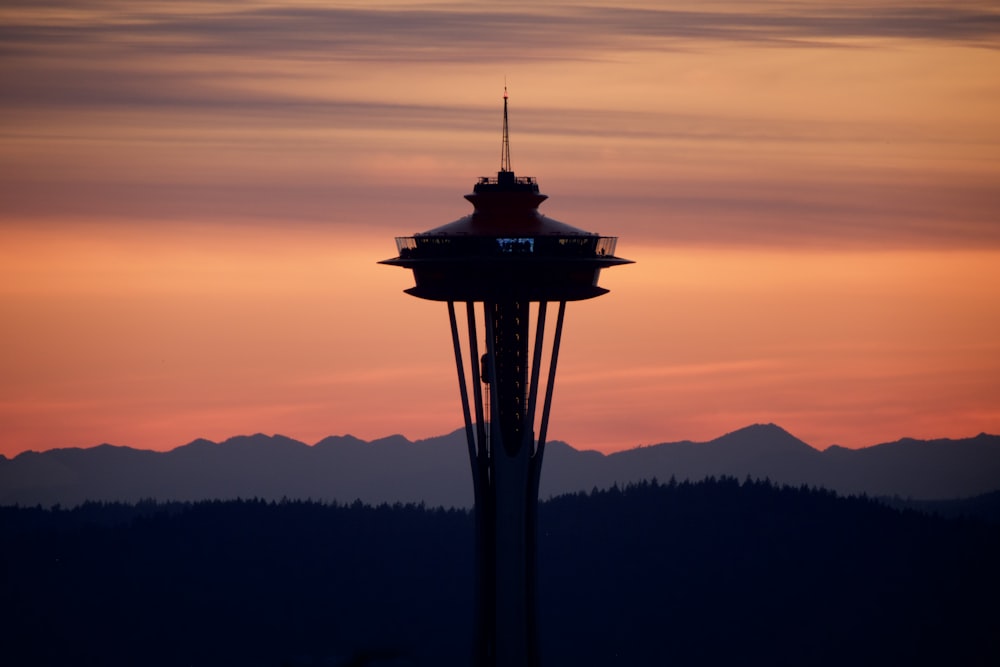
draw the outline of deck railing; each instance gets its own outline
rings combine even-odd
[[[489,257],[519,256],[543,258],[580,258],[613,257],[616,248],[617,238],[592,235],[578,236],[496,237],[483,236],[426,236],[396,237],[396,243],[400,258]]]
[[[480,177],[477,183],[479,185],[497,185],[503,182],[510,182],[519,185],[537,185],[537,181],[536,177],[515,177],[507,181],[502,181],[497,177]]]

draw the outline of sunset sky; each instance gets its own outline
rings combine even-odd
[[[0,454],[109,443],[163,451],[201,437],[217,440],[246,433],[278,433],[312,443],[328,435],[431,437],[458,429],[461,419],[445,306],[408,297],[409,273],[375,263],[396,254],[393,238],[439,226],[472,210],[463,198],[477,178],[499,169],[502,86],[509,84],[512,164],[518,175],[535,177],[549,198],[541,212],[582,229],[619,237],[618,254],[638,262],[603,273],[610,295],[569,306],[549,436],[582,448],[609,451],[681,439],[706,440],[755,422],[775,422],[814,446],[865,446],[904,437],[963,437],[1000,430],[1000,15],[996,2],[548,2],[544,3],[132,1],[5,0],[0,15]]]

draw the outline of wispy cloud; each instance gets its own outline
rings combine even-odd
[[[897,242],[918,237],[921,243],[997,243],[995,176],[999,138],[988,119],[995,94],[982,77],[961,89],[964,99],[939,84],[947,69],[922,77],[921,61],[878,74],[900,80],[869,80],[860,51],[891,55],[933,45],[959,45],[992,54],[1000,41],[1000,12],[991,3],[963,2],[940,6],[894,1],[840,4],[805,2],[607,4],[379,3],[350,6],[261,2],[131,3],[14,0],[0,8],[0,107],[5,216],[305,218],[393,220],[394,204],[376,193],[391,179],[395,193],[415,201],[435,187],[442,198],[454,196],[455,183],[432,185],[425,160],[443,163],[497,126],[496,101],[440,92],[465,85],[485,66],[499,79],[502,66],[533,72],[558,62],[537,76],[567,95],[520,101],[514,124],[520,146],[539,146],[536,156],[575,167],[589,159],[627,187],[596,194],[586,174],[561,190],[596,210],[642,205],[648,213],[624,217],[622,233],[651,233],[650,211],[668,211],[672,219],[662,238],[680,242]],[[744,50],[770,50],[782,57],[742,69]],[[851,45],[852,60],[807,58],[825,48]],[[595,79],[593,97],[578,91],[582,83]],[[559,164],[539,177],[559,179]],[[920,103],[929,110],[913,118]]]
[[[911,2],[829,3],[812,2],[698,3],[693,8],[612,4],[601,6],[560,3],[535,4],[451,3],[370,4],[364,7],[324,6],[275,3],[212,2],[184,3],[178,6],[115,1],[80,4],[76,2],[7,2],[0,37],[7,55],[37,52],[40,45],[100,45],[118,52],[251,55],[257,57],[299,55],[332,60],[413,58],[430,61],[452,61],[457,57],[494,62],[498,59],[592,58],[604,48],[621,46],[621,39],[649,39],[630,43],[630,48],[664,48],[663,40],[783,43],[849,39],[927,39],[995,45],[1000,31],[1000,14],[991,2],[962,2],[939,6]]]
[[[393,122],[403,117],[419,121],[424,108],[404,104],[370,103],[341,96],[330,90],[245,85],[248,81],[303,76],[294,68],[312,65],[338,68],[366,63],[484,64],[615,59],[623,52],[738,47],[745,44],[836,45],[847,43],[876,46],[883,40],[930,40],[977,47],[1000,47],[1000,12],[991,3],[954,3],[942,8],[916,3],[884,2],[830,6],[826,3],[766,3],[710,4],[711,11],[642,6],[511,5],[501,9],[492,4],[445,3],[350,7],[266,3],[202,2],[175,5],[110,1],[85,4],[55,0],[46,3],[10,2],[0,11],[0,67],[5,93],[0,109],[23,105],[154,106],[161,109],[210,106],[221,110],[282,107],[292,113],[346,112],[348,116]],[[465,108],[450,114],[434,108],[433,120],[450,124],[469,117]],[[590,133],[595,123],[567,125]]]

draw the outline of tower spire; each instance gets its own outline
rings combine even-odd
[[[501,172],[512,172],[510,156],[509,134],[508,127],[508,95],[506,82],[505,81],[503,100],[504,100],[503,119],[502,142],[501,162],[500,169]]]

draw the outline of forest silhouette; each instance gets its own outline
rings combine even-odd
[[[840,497],[829,491],[724,477],[697,482],[644,482],[554,498],[541,504],[539,522],[539,604],[542,659],[544,665],[999,665],[1000,529],[996,524],[895,509],[867,497]],[[12,665],[238,665],[243,666],[468,665],[471,634],[473,551],[471,512],[407,504],[373,506],[302,501],[235,500],[186,503],[86,503],[72,508],[0,507],[2,663]]]

